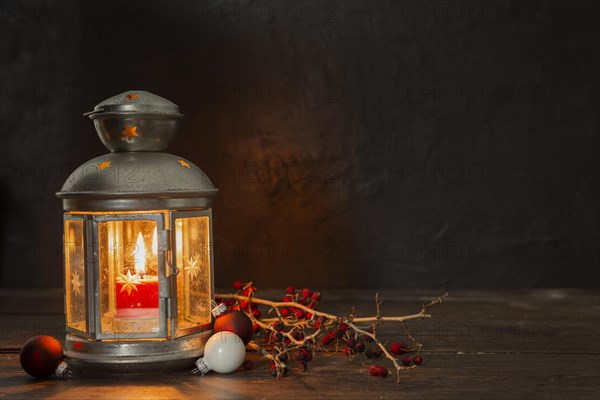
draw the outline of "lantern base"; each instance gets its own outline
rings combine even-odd
[[[64,352],[67,363],[73,371],[91,375],[134,374],[141,374],[174,371],[194,368],[196,360],[203,355],[204,347],[206,342],[213,332],[211,330],[189,335],[173,340],[155,340],[151,339],[134,341],[93,341],[67,334],[65,343]]]

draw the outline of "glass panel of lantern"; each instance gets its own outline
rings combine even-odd
[[[177,267],[177,301],[178,316],[176,336],[184,335],[195,331],[209,328],[211,320],[211,301],[212,295],[211,274],[212,255],[210,239],[211,235],[210,211],[198,211],[194,212],[173,212],[174,230],[175,234],[174,241],[174,263]],[[191,216],[186,218],[182,216]]]
[[[65,306],[67,329],[71,332],[86,335],[87,330],[86,295],[85,252],[85,243],[84,234],[85,230],[84,219],[70,216],[66,216],[64,223],[64,252],[65,274],[65,285],[66,289],[65,294],[66,308]]]
[[[159,312],[167,306],[161,302],[159,279],[165,276],[164,256],[159,258],[157,229],[162,229],[162,214],[146,214],[133,216],[124,215],[94,216],[97,227],[100,288],[99,297],[100,317],[100,337],[107,339],[145,337],[162,337],[166,335],[166,329],[165,312]]]

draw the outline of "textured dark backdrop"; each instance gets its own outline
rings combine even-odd
[[[261,287],[293,285],[317,287],[491,287],[564,286],[599,287],[598,128],[599,9],[596,1],[423,1],[319,1],[263,2],[221,1],[75,2],[2,1],[1,144],[2,192],[1,287],[49,287],[62,285],[61,248],[61,203],[53,196],[74,167],[106,151],[82,114],[109,96],[131,89],[145,89],[176,102],[186,116],[185,125],[169,152],[188,158],[206,171],[220,190],[214,209],[217,286],[228,285],[232,279],[252,279]]]

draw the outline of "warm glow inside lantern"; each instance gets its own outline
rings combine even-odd
[[[193,366],[195,359],[202,355],[204,344],[210,335],[212,284],[212,245],[211,202],[217,191],[204,173],[189,161],[163,152],[174,133],[182,117],[176,105],[162,98],[143,91],[130,91],[101,102],[90,115],[102,140],[112,153],[91,160],[75,170],[57,195],[62,200],[65,211],[64,233],[65,255],[65,302],[67,333],[65,353],[73,366],[96,372],[137,372],[183,368]]]

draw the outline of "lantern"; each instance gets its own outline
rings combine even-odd
[[[144,91],[129,91],[101,102],[87,115],[93,122],[101,140],[111,153],[93,159],[77,168],[70,176],[56,196],[63,200],[64,216],[64,253],[66,336],[65,355],[72,366],[93,372],[142,372],[156,370],[174,370],[193,366],[196,359],[202,355],[205,342],[211,335],[211,301],[214,291],[213,278],[211,202],[217,191],[204,173],[189,160],[162,152],[174,136],[183,116],[176,105],[165,99]]]

